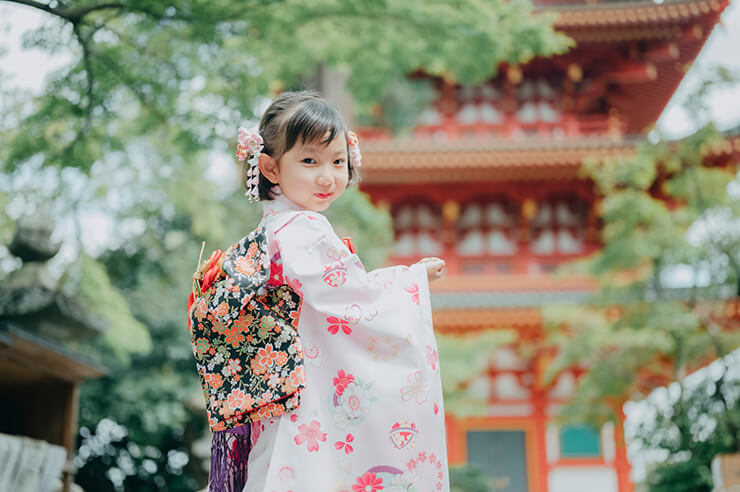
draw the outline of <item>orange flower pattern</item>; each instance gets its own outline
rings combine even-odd
[[[279,415],[295,409],[300,405],[300,394],[305,382],[301,341],[296,332],[302,297],[286,284],[267,285],[271,263],[267,258],[267,242],[264,228],[258,228],[229,249],[224,255],[222,269],[207,289],[197,298],[189,312],[189,324],[197,371],[201,379],[210,427],[213,431],[229,429],[250,422]]]

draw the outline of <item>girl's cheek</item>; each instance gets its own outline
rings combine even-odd
[[[345,167],[341,167],[343,168],[340,168],[334,173],[335,177],[338,182],[342,182],[346,184],[348,181],[348,169]]]

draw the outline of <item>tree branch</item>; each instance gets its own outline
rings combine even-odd
[[[78,40],[83,50],[83,62],[85,67],[87,86],[87,90],[86,119],[83,132],[84,133],[89,126],[92,114],[93,100],[93,83],[94,85],[93,73],[91,63],[91,52],[89,48],[88,41],[82,35],[80,31],[79,24],[74,24],[73,29],[74,33]]]
[[[89,13],[100,10],[115,9],[119,9],[123,7],[123,4],[116,2],[111,2],[98,5],[91,5],[74,9],[64,10],[65,16],[70,22],[76,23]]]
[[[91,5],[70,9],[64,9],[54,8],[47,4],[42,3],[35,0],[2,0],[4,1],[34,8],[43,11],[61,18],[73,24],[78,24],[82,18],[91,12],[99,10],[112,9],[119,9],[123,7],[123,4],[116,2],[105,3],[97,5]]]
[[[7,2],[28,6],[63,18],[62,12],[60,10],[53,8],[46,4],[32,0],[3,0]]]

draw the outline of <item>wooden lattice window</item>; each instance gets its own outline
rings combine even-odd
[[[564,197],[550,200],[539,203],[537,213],[530,223],[530,249],[533,254],[546,256],[553,255],[576,255],[584,252],[585,232],[587,220],[587,205],[580,199],[573,197]]]
[[[438,206],[424,202],[420,203],[409,203],[401,205],[393,212],[395,236],[394,254],[401,257],[422,256],[437,256],[442,254],[443,247],[439,235],[439,230],[441,226],[441,213]]]

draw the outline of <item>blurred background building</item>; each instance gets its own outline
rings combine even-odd
[[[499,349],[485,378],[472,384],[488,398],[485,417],[458,418],[448,413],[447,426],[450,464],[475,463],[487,471],[496,490],[511,492],[632,492],[622,421],[596,428],[587,425],[557,426],[552,419],[569,398],[582,371],[573,369],[547,385],[542,377],[553,354],[537,353],[522,358],[517,346],[542,336],[542,307],[556,302],[582,302],[596,287],[588,277],[554,275],[561,264],[591,254],[600,248],[599,202],[592,183],[577,174],[585,157],[632,153],[657,120],[724,10],[727,0],[693,0],[667,3],[607,1],[568,2],[540,0],[537,9],[557,13],[556,27],[578,42],[576,47],[564,55],[536,59],[523,66],[502,66],[497,76],[476,87],[458,85],[453,79],[432,78],[437,98],[423,113],[410,138],[392,139],[383,131],[368,127],[362,132],[364,163],[362,189],[371,195],[373,202],[390,211],[394,220],[395,245],[391,263],[411,263],[424,256],[442,256],[448,263],[449,277],[432,285],[435,329],[442,334],[467,334],[515,328],[517,342]],[[712,157],[719,165],[740,152],[740,132],[728,132],[724,150]]]

